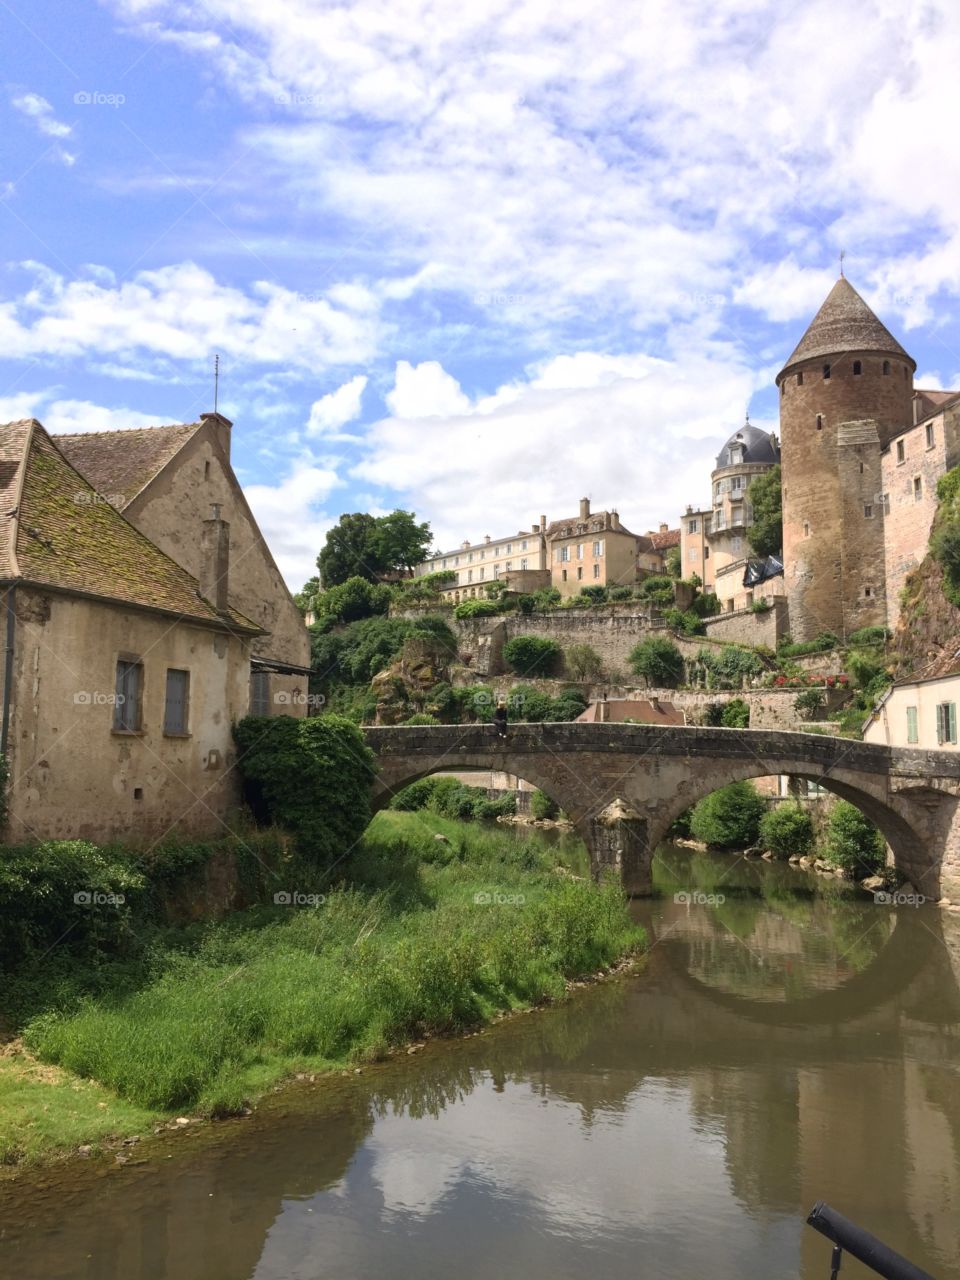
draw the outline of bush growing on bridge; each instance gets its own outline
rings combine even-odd
[[[545,677],[555,674],[561,666],[563,654],[559,644],[550,638],[531,635],[519,635],[509,640],[504,647],[503,656],[509,667],[519,675],[529,677]]]
[[[885,856],[885,841],[880,832],[858,808],[843,800],[837,800],[832,808],[827,826],[827,833],[823,854],[824,859],[852,873],[854,879],[862,879],[883,871]]]
[[[628,664],[633,673],[646,679],[649,687],[675,688],[682,680],[684,672],[684,661],[679,648],[671,641],[662,637],[651,637],[637,644],[631,651],[628,658]]]
[[[537,820],[555,819],[559,812],[559,806],[542,789],[537,789],[532,793],[530,801],[530,811],[533,818]]]
[[[358,727],[342,716],[328,715],[313,717],[245,717],[233,729],[238,748],[238,765],[248,801],[257,819],[281,826],[295,834],[301,853],[319,866],[331,866],[346,855],[361,837],[370,819],[370,785],[375,773],[375,760]]]
[[[764,848],[780,858],[788,858],[792,856],[805,856],[813,850],[815,839],[814,826],[810,814],[797,803],[780,805],[766,812],[760,822],[760,842]]]
[[[716,791],[697,803],[691,814],[690,829],[694,837],[713,847],[720,848],[744,848],[757,843],[761,818],[765,811],[765,804],[751,782],[743,781],[733,783]]]

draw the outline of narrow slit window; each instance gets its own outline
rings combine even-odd
[[[889,376],[891,369],[889,360],[884,360],[882,364],[882,370],[883,376]]]
[[[801,371],[797,373],[796,382],[798,386],[803,386],[803,372]]]
[[[831,376],[831,366],[828,362],[823,367],[823,380],[829,380]]]
[[[816,418],[816,430],[821,432],[823,423],[822,422],[822,415],[817,413]]]
[[[862,373],[862,362],[859,360],[853,360],[853,372],[854,376],[860,376]]]

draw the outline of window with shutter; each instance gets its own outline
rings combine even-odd
[[[187,735],[188,728],[189,671],[168,668],[166,679],[164,720],[164,733],[170,735]]]
[[[952,702],[947,704],[947,740],[952,744],[957,744],[957,727],[956,704]]]
[[[118,732],[136,732],[141,728],[140,718],[142,677],[142,664],[134,659],[119,659],[117,663],[113,729]]]
[[[251,674],[250,691],[250,715],[263,716],[270,714],[270,706],[269,695],[270,687],[269,682],[270,678],[268,672],[254,670]]]
[[[906,707],[907,731],[907,740],[908,744],[914,744],[918,743],[918,714],[917,707],[913,706]]]

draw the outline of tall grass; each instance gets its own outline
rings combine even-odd
[[[589,974],[640,945],[643,931],[631,923],[621,891],[613,884],[600,886],[557,873],[558,854],[507,832],[487,831],[427,814],[380,814],[354,864],[352,882],[325,888],[326,902],[314,908],[280,908],[233,919],[203,932],[196,946],[168,951],[150,981],[133,993],[89,998],[77,1011],[42,1014],[26,1027],[26,1043],[39,1057],[109,1086],[124,1098],[150,1109],[193,1108],[222,1114],[239,1108],[258,1086],[305,1061],[317,1066],[376,1058],[395,1046],[425,1034],[452,1033],[481,1023],[500,1011],[561,995],[565,979]],[[311,894],[315,885],[290,886]]]

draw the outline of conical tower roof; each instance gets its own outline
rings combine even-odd
[[[907,360],[915,371],[916,363],[884,325],[846,278],[841,276],[833,287],[800,341],[778,376],[777,382],[795,365],[809,359],[841,354],[847,352],[878,352],[895,355]]]

